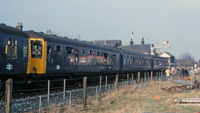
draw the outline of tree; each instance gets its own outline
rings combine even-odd
[[[184,55],[183,53],[179,59],[180,59],[180,66],[187,66],[185,67],[193,66],[195,62],[195,61],[194,57],[190,54],[188,53],[184,53]]]

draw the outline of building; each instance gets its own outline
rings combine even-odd
[[[131,37],[130,44],[128,45],[122,45],[122,41],[120,40],[102,40],[88,41],[91,43],[100,45],[105,46],[116,48],[119,48],[124,50],[131,51],[139,53],[151,55],[158,56],[166,58],[168,58],[168,62],[170,65],[168,66],[174,67],[175,65],[175,57],[171,54],[168,52],[162,52],[158,49],[155,48],[161,48],[159,47],[155,47],[154,44],[145,44],[144,38],[141,39],[141,44],[134,44],[133,40],[132,39]],[[160,47],[163,48],[167,48],[165,47]]]
[[[173,67],[175,66],[175,56],[174,56],[168,52],[164,52],[158,56],[166,58],[168,58],[168,62],[170,65],[168,66]]]
[[[145,38],[142,38],[141,43],[142,44],[134,44],[133,40],[131,38],[130,43],[130,45],[122,45],[117,48],[119,48],[124,49],[130,51],[132,51],[144,54],[153,55],[159,55],[156,53],[156,49],[154,48],[154,44],[145,44],[144,39]]]
[[[99,45],[106,46],[114,48],[119,48],[117,47],[121,46],[122,43],[121,40],[96,40],[94,41],[88,41],[91,43]]]

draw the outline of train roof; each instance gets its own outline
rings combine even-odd
[[[16,28],[9,26],[8,26],[4,24],[0,24],[0,33],[6,34],[9,35],[22,36],[20,37],[28,38],[29,36],[24,32]]]
[[[149,55],[135,52],[131,51],[124,50],[120,50],[125,54],[132,54],[138,56],[149,57],[157,59],[160,59],[165,60],[163,59],[168,60],[168,58],[166,58],[158,56]]]
[[[105,51],[116,52],[120,52],[116,50],[116,49],[104,46],[102,46],[94,44],[84,41],[80,41],[76,39],[71,39],[66,37],[62,37],[54,35],[51,35],[45,34],[41,32],[37,32],[30,30],[32,31],[26,31],[26,32],[30,37],[31,38],[41,38],[47,41],[48,42],[50,42],[60,44],[64,44],[74,46],[79,45],[79,46],[88,48],[93,49],[100,49]]]

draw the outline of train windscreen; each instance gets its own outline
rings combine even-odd
[[[42,41],[33,40],[32,42],[31,40],[31,54],[32,58],[42,58]]]

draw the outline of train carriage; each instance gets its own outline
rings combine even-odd
[[[153,56],[153,61],[152,65],[153,63],[153,68],[154,70],[163,69],[167,69],[169,67],[168,58],[159,57],[157,56]]]
[[[29,56],[28,69],[30,74],[53,74],[74,73],[90,73],[111,72],[115,72],[119,71],[120,66],[119,61],[120,56],[120,52],[114,49],[97,45],[86,42],[76,40],[67,38],[65,37],[60,37],[53,35],[49,35],[42,33],[31,31],[27,31],[26,33],[30,36],[29,41]]]
[[[75,39],[70,39],[66,37],[60,37],[55,35],[51,35],[45,34],[41,32],[28,31],[24,32],[15,28],[0,24],[0,66],[1,64],[0,73],[1,80],[3,75],[5,75],[5,79],[10,77],[10,74],[14,78],[18,78],[18,75],[25,75],[26,79],[31,79],[35,76],[29,76],[34,74],[37,77],[41,77],[51,75],[51,76],[60,75],[93,75],[116,73],[124,73],[138,71],[144,71],[166,69],[168,66],[168,59],[156,56],[147,55],[139,53],[118,49],[98,45],[89,43],[84,41],[80,41]],[[40,79],[42,78],[35,78]]]
[[[10,75],[14,76],[19,75],[24,75],[27,73],[27,69],[28,49],[28,35],[20,30],[12,27],[7,26],[4,24],[0,24],[0,62],[0,76],[4,75],[8,76]]]
[[[121,50],[121,61],[122,59],[121,63],[122,67],[121,65],[121,70],[125,72],[130,71],[144,71],[151,70],[153,68],[151,64],[152,62],[152,56],[150,55],[143,54],[129,51],[123,50]]]

